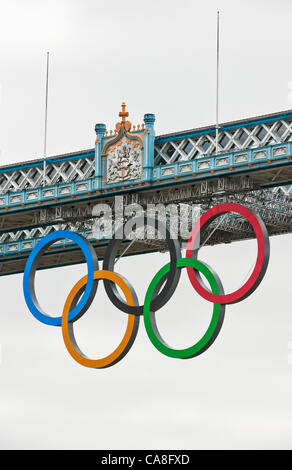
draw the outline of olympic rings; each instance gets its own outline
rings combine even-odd
[[[246,298],[258,287],[264,276],[268,265],[270,249],[269,238],[267,230],[261,218],[254,212],[239,204],[233,203],[225,203],[213,207],[203,214],[194,227],[188,242],[186,253],[187,258],[197,259],[199,248],[199,235],[202,236],[211,222],[219,216],[229,212],[234,212],[239,214],[246,218],[253,228],[257,239],[258,253],[256,263],[252,273],[244,285],[234,292],[229,294],[219,295],[212,293],[207,289],[199,275],[192,267],[188,267],[187,271],[190,281],[195,289],[202,297],[211,302],[229,304],[238,302]]]
[[[113,271],[116,257],[123,241],[120,231],[114,239],[110,241],[104,257],[103,270],[99,270],[95,251],[90,242],[80,235],[67,231],[58,231],[45,236],[33,249],[26,263],[23,280],[24,295],[27,306],[36,319],[45,324],[57,326],[62,325],[63,340],[70,355],[81,365],[91,368],[107,368],[119,362],[131,349],[138,331],[140,317],[143,313],[145,329],[152,344],[163,354],[170,357],[184,359],[195,357],[207,350],[218,336],[224,320],[225,305],[238,302],[249,296],[258,286],[264,277],[269,261],[269,239],[267,230],[262,220],[257,214],[241,205],[233,203],[225,203],[214,207],[204,213],[194,227],[188,242],[185,258],[181,258],[181,253],[178,240],[172,239],[170,231],[160,220],[138,217],[131,219],[132,226],[142,227],[146,225],[165,233],[165,238],[170,254],[170,262],[161,268],[153,278],[147,290],[143,305],[139,305],[135,290],[125,278]],[[234,212],[241,215],[251,224],[257,239],[258,252],[255,266],[248,280],[237,290],[230,294],[224,294],[223,286],[218,276],[207,264],[197,260],[199,249],[199,233],[204,234],[209,225],[219,216],[229,212]],[[77,282],[66,299],[62,316],[52,317],[45,313],[39,305],[35,291],[35,274],[40,257],[50,245],[61,239],[69,239],[77,244],[84,253],[89,273]],[[181,271],[185,266],[191,283],[200,296],[214,304],[211,322],[202,338],[192,346],[184,349],[172,349],[161,337],[156,324],[156,313],[172,296],[179,282]],[[128,314],[128,321],[126,331],[120,344],[111,354],[101,359],[90,359],[85,356],[76,343],[72,324],[81,317],[89,308],[94,298],[99,280],[103,280],[106,291],[111,302],[123,312]],[[200,273],[206,278],[210,286],[211,292],[205,285],[200,277]],[[119,295],[116,285],[122,290],[125,300]]]
[[[123,338],[119,346],[109,355],[102,359],[95,359],[95,360],[87,358],[78,347],[75,338],[73,328],[73,322],[68,322],[70,310],[76,304],[84,286],[86,285],[88,276],[83,276],[75,285],[67,297],[63,311],[62,322],[62,332],[65,345],[71,356],[80,364],[86,367],[95,368],[105,368],[113,365],[120,361],[125,356],[132,346],[136,337],[138,330],[140,317],[129,314],[127,328]],[[107,279],[117,284],[122,290],[126,298],[127,304],[135,306],[138,302],[137,297],[133,288],[122,276],[110,271],[101,270],[94,272],[94,279]]]
[[[170,267],[165,284],[160,292],[160,289],[155,293],[151,302],[151,309],[156,311],[163,307],[173,294],[178,284],[180,277],[180,270],[176,269],[176,265],[177,259],[181,257],[181,252],[178,240],[172,239],[169,229],[160,220],[147,218],[147,222],[142,215],[141,217],[134,217],[131,221],[132,226],[136,225],[137,228],[146,225],[158,230],[161,234],[165,230],[165,240],[168,246],[170,254]],[[143,315],[143,305],[138,307],[129,305],[126,304],[120,296],[114,284],[105,280],[104,282],[105,289],[110,300],[118,309],[126,313],[132,313],[136,315]],[[116,256],[119,248],[122,242],[122,238],[114,238],[109,244],[105,253],[103,265],[103,269],[113,271]],[[120,227],[116,236],[119,235],[122,228]]]
[[[83,236],[66,230],[60,230],[46,235],[34,248],[30,254],[25,267],[23,281],[23,288],[25,300],[28,307],[32,314],[40,321],[48,325],[61,326],[62,317],[53,317],[45,313],[41,308],[37,300],[35,292],[35,275],[38,262],[42,255],[48,247],[57,241],[64,239],[69,239],[77,244],[83,252],[87,263],[88,273],[88,283],[86,286],[83,297],[70,313],[69,317],[69,321],[85,313],[91,304],[96,292],[97,284],[94,280],[94,273],[98,268],[98,260],[94,249],[90,242],[86,240]]]
[[[200,340],[192,346],[184,349],[178,350],[171,348],[162,338],[158,330],[156,322],[155,313],[150,310],[152,296],[158,283],[170,269],[170,262],[159,270],[152,280],[145,295],[144,312],[144,322],[146,331],[151,342],[159,351],[169,357],[185,359],[194,357],[202,353],[210,347],[215,340],[219,333],[223,323],[225,311],[225,305],[214,304],[212,319],[206,332]],[[223,294],[223,288],[220,280],[216,274],[212,271],[210,267],[204,264],[199,261],[188,258],[182,258],[177,260],[177,268],[187,267],[191,267],[196,269],[201,272],[207,279],[214,294]]]

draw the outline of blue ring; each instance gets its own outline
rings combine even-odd
[[[94,249],[90,242],[80,235],[70,231],[64,230],[60,230],[47,235],[41,240],[37,244],[33,249],[27,261],[24,272],[23,281],[23,290],[26,303],[29,309],[36,319],[45,324],[56,326],[61,326],[62,320],[62,315],[58,317],[51,317],[41,310],[36,297],[34,287],[35,274],[37,266],[37,262],[47,248],[58,240],[63,239],[69,239],[78,245],[84,254],[86,260],[88,272],[88,278],[85,290],[78,304],[70,311],[68,321],[71,322],[75,319],[79,318],[88,308],[92,301],[95,294],[97,284],[94,279],[94,271],[99,269],[97,257]]]

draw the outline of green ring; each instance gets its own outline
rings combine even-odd
[[[152,280],[145,295],[144,308],[144,322],[146,331],[151,342],[161,353],[169,357],[184,359],[190,358],[203,352],[202,349],[204,349],[212,339],[214,333],[217,336],[216,330],[220,322],[220,318],[221,304],[214,304],[212,317],[210,323],[206,332],[200,340],[192,346],[184,349],[174,349],[167,345],[161,337],[156,326],[155,316],[155,312],[150,312],[150,304],[155,289],[160,280],[170,271],[170,263],[168,263],[159,270]],[[187,258],[181,258],[177,260],[177,268],[188,267],[194,268],[203,274],[209,283],[213,294],[219,294],[220,290],[215,278],[209,268],[199,261],[195,259]]]

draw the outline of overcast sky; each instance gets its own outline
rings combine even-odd
[[[45,72],[46,51],[50,50],[50,75],[48,129],[48,156],[94,147],[94,124],[104,122],[109,130],[114,128],[122,100],[127,102],[132,124],[142,123],[144,113],[156,113],[156,135],[215,123],[216,11],[221,10],[220,121],[225,121],[290,109],[288,84],[292,79],[290,30],[291,26],[292,4],[289,0],[225,0],[198,2],[187,0],[110,1],[86,0],[0,1],[0,163],[5,164],[41,157],[43,147]],[[218,339],[206,353],[194,359],[184,361],[171,359],[160,354],[149,342],[142,321],[136,342],[127,357],[116,366],[103,370],[90,370],[75,363],[65,350],[60,329],[39,324],[27,310],[22,294],[22,274],[1,278],[1,295],[0,338],[2,357],[0,368],[0,445],[2,449],[25,448],[177,448],[292,448],[292,327],[290,265],[290,235],[271,238],[271,259],[264,281],[253,295],[241,303],[227,307],[225,320]],[[210,320],[212,306],[196,295],[184,272],[178,289],[169,303],[157,314],[158,324],[169,343],[177,347],[189,346],[202,336]],[[112,307],[100,285],[94,304],[75,327],[77,340],[90,358],[105,355],[117,346],[126,323],[126,315]],[[256,256],[255,240],[203,249],[201,255],[221,276],[226,292],[237,288],[246,275]],[[60,311],[71,287],[85,272],[84,265],[39,272],[37,276],[37,291],[42,304],[49,312]],[[168,260],[168,254],[155,254],[119,260],[119,271],[133,283],[141,301],[151,278]]]

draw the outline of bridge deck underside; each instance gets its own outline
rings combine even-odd
[[[218,228],[213,224],[204,235],[202,243],[206,245],[213,245],[251,239],[255,238],[254,232],[248,223],[239,216],[235,223],[226,222],[222,224],[220,218],[216,221]],[[43,255],[39,264],[39,269],[45,269],[77,264],[85,262],[84,256],[81,250],[72,246],[68,246],[64,245],[54,249],[53,245],[48,253],[47,252]],[[117,255],[118,256],[122,255],[127,256],[157,252],[164,252],[168,250],[166,243],[162,240],[157,239],[155,240],[137,240],[133,243],[130,241],[124,241]],[[3,259],[0,265],[0,276],[23,272],[28,254],[19,254],[18,256],[14,256]],[[291,214],[281,223],[276,224],[274,219],[271,221],[266,220],[266,225],[270,236],[292,233],[292,219]],[[103,259],[108,242],[107,240],[97,241],[89,238],[93,245],[99,260]],[[186,245],[186,240],[179,239],[183,251]]]
[[[259,189],[274,188],[283,185],[282,190],[284,193],[292,196],[292,162],[289,164],[278,168],[264,169],[255,169],[251,172],[244,172],[240,174],[232,173],[225,177],[219,178],[208,175],[208,177],[189,181],[178,181],[174,183],[173,180],[166,180],[164,185],[159,188],[152,189],[150,185],[146,190],[137,189],[126,192],[118,193],[128,200],[135,201],[136,195],[140,199],[140,195],[145,199],[150,199],[154,196],[160,194],[161,202],[173,202],[169,192],[175,193],[180,190],[192,188],[194,194],[191,200],[199,204],[206,198],[209,200],[213,193],[220,191],[218,181],[229,181],[230,191],[224,186],[221,192],[227,194],[239,189],[240,182],[244,179],[251,182],[247,185],[247,189],[252,188]],[[5,232],[36,227],[41,227],[51,224],[62,223],[64,219],[62,214],[67,213],[65,219],[73,220],[75,216],[70,216],[70,211],[75,213],[78,220],[89,218],[93,206],[97,203],[102,203],[114,200],[113,194],[99,196],[83,197],[76,201],[74,201],[70,198],[62,203],[52,202],[42,203],[42,210],[38,207],[28,208],[17,208],[7,211],[2,211],[0,219],[0,234]],[[41,216],[46,213],[50,213],[50,220],[46,217]],[[209,188],[205,192],[200,189],[204,187]],[[182,198],[178,198],[177,202],[184,202]]]

